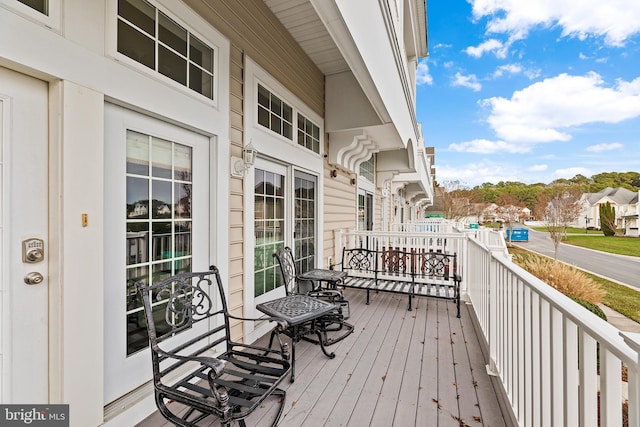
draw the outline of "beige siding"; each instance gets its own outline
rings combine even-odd
[[[337,178],[331,177],[331,171],[336,169],[325,162],[324,177],[325,177],[324,196],[324,252],[322,261],[322,265],[326,267],[328,257],[334,255],[334,231],[340,229],[352,229],[356,227],[356,222],[357,186],[351,184],[351,175],[337,169]]]
[[[272,13],[262,0],[184,0],[188,5],[207,20],[230,40],[234,46],[250,57],[318,114],[324,118],[324,76]]]
[[[374,231],[382,231],[383,227],[383,220],[382,213],[383,211],[382,206],[383,202],[382,197],[382,190],[376,186],[376,190],[374,196],[374,222],[373,227]]]
[[[244,213],[243,180],[235,177],[230,177],[229,214],[229,224],[230,228],[229,237],[229,275],[230,279],[229,288],[229,303],[231,311],[238,310],[242,316],[244,300],[243,272],[244,246],[244,224],[243,217]],[[231,45],[230,64],[230,123],[231,129],[230,152],[231,156],[241,156],[243,143],[243,81],[244,55],[237,46]],[[238,323],[232,330],[234,339],[241,340],[244,335],[243,323]]]
[[[188,5],[231,41],[230,76],[230,117],[230,156],[241,157],[244,138],[244,109],[245,75],[244,71],[245,59],[248,56],[269,73],[317,114],[324,118],[324,76],[297,44],[288,32],[275,17],[262,0],[184,0]],[[244,244],[244,211],[243,178],[230,177],[229,211],[229,300],[231,311],[243,316],[245,289],[252,289],[253,280],[244,276],[244,255],[251,256],[253,250]],[[243,325],[241,321],[232,328],[233,339],[243,340],[245,333]]]

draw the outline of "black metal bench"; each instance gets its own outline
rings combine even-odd
[[[239,318],[229,314],[223,288],[218,270],[213,265],[210,271],[198,273],[185,273],[174,276],[156,284],[136,283],[143,302],[150,344],[155,399],[160,413],[175,425],[196,427],[203,420],[212,415],[219,418],[221,426],[230,426],[232,420],[237,420],[241,426],[245,426],[244,418],[256,409],[264,406],[265,399],[270,396],[279,396],[273,400],[279,404],[279,410],[273,425],[277,424],[284,406],[285,391],[277,387],[290,372],[289,351],[287,343],[281,343],[279,350],[232,342],[230,332],[230,319],[247,320],[265,320]],[[288,326],[284,322],[278,326],[282,330]]]
[[[423,296],[447,299],[456,302],[457,317],[460,317],[460,289],[461,277],[457,272],[457,255],[448,253],[416,250],[406,250],[399,248],[383,248],[381,250],[361,248],[343,248],[342,259],[339,264],[342,270],[347,273],[347,277],[340,285],[349,288],[363,289],[367,291],[367,304],[369,304],[371,291],[405,294],[409,296],[409,305],[408,310],[412,311],[412,297],[417,296]]]

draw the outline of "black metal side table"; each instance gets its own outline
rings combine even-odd
[[[329,353],[325,348],[321,333],[316,327],[316,320],[329,313],[336,310],[335,305],[325,301],[305,295],[296,294],[263,303],[257,305],[256,308],[267,315],[285,320],[290,326],[283,332],[292,339],[291,360],[291,381],[295,381],[295,343],[301,339],[305,339],[306,335],[315,334],[318,336],[318,340],[308,340],[312,342],[319,344],[323,352],[328,358],[335,358],[335,353]],[[273,333],[270,339],[273,340]],[[272,341],[269,345],[271,348]]]
[[[347,276],[346,272],[340,270],[318,269],[313,269],[297,275],[297,278],[301,280],[306,280],[324,282],[328,283],[330,285],[329,289],[336,289],[336,286],[340,284]]]

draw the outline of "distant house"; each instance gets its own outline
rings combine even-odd
[[[581,212],[574,224],[576,227],[585,228],[592,227],[597,229],[601,229],[600,218],[600,206],[608,203],[615,208],[616,223],[617,228],[625,230],[626,235],[638,236],[638,193],[624,188],[612,188],[608,187],[596,193],[584,193],[578,202],[582,205]]]

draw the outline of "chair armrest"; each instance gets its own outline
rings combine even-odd
[[[232,319],[246,321],[264,321],[275,322],[277,328],[279,332],[286,330],[291,325],[285,320],[280,318],[272,317],[248,318],[240,317],[229,314],[228,313],[228,317]]]
[[[166,358],[170,358],[184,362],[198,362],[205,366],[209,367],[215,374],[215,378],[221,375],[225,367],[226,363],[225,361],[212,357],[200,356],[185,356],[173,353],[167,352],[163,350],[156,345],[152,347],[156,353]]]

